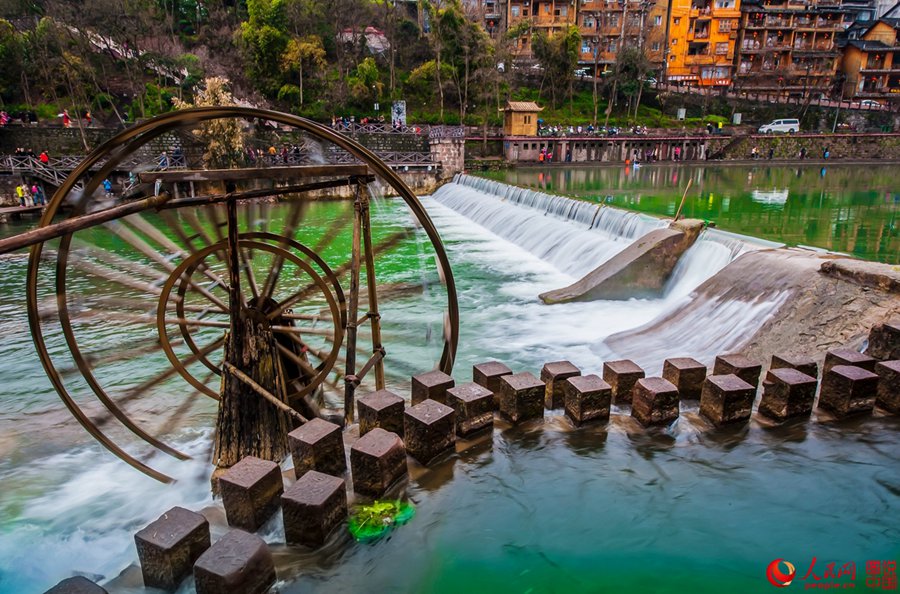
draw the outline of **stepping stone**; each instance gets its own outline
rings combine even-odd
[[[494,361],[473,365],[473,373],[472,371],[473,382],[482,386],[491,391],[493,395],[494,406],[494,410],[499,410],[499,396],[501,389],[501,385],[500,378],[505,375],[512,375],[512,371],[504,363]]]
[[[581,375],[581,371],[569,361],[558,361],[545,364],[541,371],[540,379],[545,382],[545,408],[552,409],[560,408],[564,406],[564,386],[565,380],[572,377]]]
[[[700,404],[700,413],[717,426],[733,423],[747,422],[751,415],[756,393],[756,387],[734,374],[709,376],[704,383]]]
[[[544,413],[545,384],[529,372],[501,376],[500,412],[513,423],[518,423],[534,418],[542,418]]]
[[[315,418],[287,434],[296,477],[301,476],[309,470],[317,470],[323,473],[335,475],[341,475],[346,469],[346,461],[342,430],[340,426],[320,418]]]
[[[895,360],[900,359],[900,319],[895,319],[884,323],[873,326],[868,335],[868,346],[866,350],[866,354],[879,360]]]
[[[361,397],[357,401],[360,436],[364,435],[375,428],[381,428],[387,431],[403,436],[403,414],[405,403],[403,398],[388,390],[380,390]]]
[[[823,374],[828,373],[833,367],[838,365],[849,366],[855,366],[868,370],[866,371],[874,372],[876,360],[869,356],[852,349],[846,348],[831,349],[826,353]]]
[[[210,545],[210,533],[209,524],[204,516],[180,507],[174,507],[134,535],[145,587],[172,591],[176,590],[183,579],[190,575],[193,564]]]
[[[456,431],[456,422],[454,409],[436,401],[428,399],[405,410],[405,442],[407,453],[422,464],[427,466],[432,460],[455,445]]]
[[[812,359],[807,357],[790,355],[773,355],[771,361],[770,370],[774,369],[789,368],[794,369],[812,378],[818,378],[818,364]]]
[[[875,373],[879,376],[879,380],[876,399],[876,405],[885,410],[895,414],[900,414],[900,360],[879,362],[875,367]]]
[[[701,396],[703,383],[707,374],[706,366],[692,358],[671,358],[664,361],[662,378],[676,386],[682,399],[698,400]]]
[[[816,379],[794,368],[784,367],[769,370],[763,388],[763,395],[758,408],[758,412],[770,418],[781,421],[798,416],[809,416],[813,408],[818,383]]]
[[[211,546],[193,565],[196,594],[260,594],[268,591],[275,582],[276,574],[272,555],[265,542],[259,536],[237,529],[231,531]]]
[[[472,382],[463,384],[447,390],[447,404],[455,410],[456,428],[457,435],[464,436],[484,428],[493,426],[494,396],[490,390],[476,383]]]
[[[74,576],[63,580],[45,592],[45,594],[108,594],[106,590],[92,581],[82,576]]]
[[[564,397],[565,414],[577,425],[590,421],[608,421],[610,415],[611,395],[611,386],[596,375],[569,377],[564,383],[565,399]]]
[[[727,375],[732,374],[738,377],[755,388],[758,388],[762,365],[741,354],[728,354],[726,355],[716,356],[713,375]]]
[[[441,371],[436,370],[412,377],[411,398],[412,405],[416,405],[428,399],[436,401],[442,404],[446,404],[446,391],[455,385],[453,378]]]
[[[870,371],[857,366],[835,365],[824,374],[819,399],[818,407],[827,410],[839,418],[855,414],[869,413],[873,410],[878,390],[878,376]]]
[[[631,415],[639,421],[643,426],[660,425],[666,425],[676,420],[679,415],[679,394],[675,385],[665,379],[656,377],[638,379],[634,386]]]
[[[282,496],[282,512],[287,544],[298,544],[314,547],[323,545],[331,531],[343,522],[348,512],[347,496],[345,484],[342,479],[311,469],[295,482]]]
[[[407,474],[406,453],[403,443],[398,435],[376,427],[367,433],[351,446],[350,459],[354,491],[359,494],[370,495],[376,497],[380,496],[396,481]]]
[[[283,482],[280,468],[276,463],[251,456],[247,456],[226,471],[218,480],[228,523],[231,526],[251,531],[257,531],[277,509],[283,489]]]
[[[611,386],[612,399],[614,403],[618,404],[623,403],[627,404],[632,402],[633,389],[638,380],[645,377],[645,371],[631,360],[620,360],[603,363],[602,379]]]

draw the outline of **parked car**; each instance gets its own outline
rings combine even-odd
[[[860,108],[882,108],[882,104],[879,102],[874,100],[867,99],[860,101]]]
[[[759,127],[758,132],[766,134],[781,133],[795,133],[799,131],[800,127],[798,119],[779,119]]]
[[[574,71],[574,75],[577,77],[583,78],[589,76],[589,70],[586,68],[579,68]]]

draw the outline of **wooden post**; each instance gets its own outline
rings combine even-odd
[[[365,253],[366,275],[368,298],[368,315],[371,326],[373,354],[383,351],[380,329],[380,314],[378,308],[374,256],[371,233],[369,205],[367,198],[362,208],[362,228]],[[385,388],[383,356],[375,361],[375,374],[376,390],[381,390]]]
[[[354,416],[353,408],[356,383],[356,350],[359,292],[362,213],[363,208],[362,197],[362,186],[358,184],[354,204],[354,212],[353,235],[351,250],[350,292],[348,305],[346,361],[344,407],[344,414],[345,426],[349,426],[353,422]]]

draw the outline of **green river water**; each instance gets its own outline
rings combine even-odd
[[[851,581],[821,579],[829,564],[856,563],[855,591],[866,591],[866,561],[900,558],[900,418],[879,415],[834,424],[811,419],[774,428],[754,420],[741,428],[713,430],[698,416],[696,403],[686,402],[680,419],[668,428],[644,431],[619,408],[609,424],[573,428],[558,410],[516,428],[504,424],[458,447],[459,452],[427,471],[414,465],[405,493],[418,509],[412,521],[374,544],[354,543],[343,527],[318,551],[286,546],[279,514],[260,531],[276,556],[280,592],[443,593],[761,593],[777,591],[765,578],[767,564],[780,557],[796,565],[798,575],[787,591]],[[112,434],[179,482],[165,486],[134,471],[94,443],[63,408],[36,359],[23,306],[25,257],[0,258],[0,383],[4,405],[0,417],[0,593],[40,592],[76,572],[96,579],[111,592],[143,593],[132,535],[174,504],[208,512],[214,540],[228,529],[208,490],[210,439],[216,403],[200,400],[165,437],[194,458],[185,463],[141,449],[121,429]],[[691,290],[733,259],[734,253],[713,241],[696,246],[663,298],[544,306],[536,294],[566,284],[597,264],[585,252],[605,260],[630,241],[512,204],[487,213],[480,207],[498,199],[454,184],[423,200],[445,243],[457,283],[461,314],[460,347],[454,374],[457,384],[471,380],[471,365],[493,358],[538,376],[543,363],[567,358],[588,373],[600,373],[603,361],[618,357],[603,344],[608,336],[647,323],[689,299]],[[848,251],[891,262],[899,260],[893,197],[900,189],[889,168],[805,170],[798,179],[795,168],[692,168],[655,166],[628,173],[620,169],[522,170],[503,174],[519,185],[548,183],[548,190],[594,197],[612,195],[617,205],[666,216],[689,175],[701,197],[690,200],[687,215],[713,219],[724,229],[781,240]],[[430,369],[438,356],[445,299],[427,239],[398,200],[380,200],[374,210],[376,242],[400,229],[412,229],[411,235],[379,260],[379,282],[407,289],[383,301],[389,387],[408,397],[410,374]],[[153,329],[88,317],[75,329],[81,345],[93,352],[110,353],[153,335]],[[98,373],[122,395],[168,365],[158,354],[114,363]],[[187,390],[177,378],[129,406],[136,418],[151,427],[180,404]],[[349,203],[315,203],[307,212],[297,238],[311,245],[351,209]],[[724,345],[716,328],[701,328],[672,346],[671,356],[693,356],[708,364]],[[772,311],[767,303],[734,303],[733,331],[753,332]],[[87,298],[131,292],[72,267],[73,288]],[[149,262],[107,231],[95,231],[82,239],[142,265]],[[346,261],[349,228],[345,226],[322,254],[333,268]],[[48,332],[49,347],[65,369],[65,345],[58,333]],[[788,198],[760,202],[754,189],[787,188]],[[273,228],[283,224],[287,207],[275,206],[265,215]],[[68,374],[74,394],[89,403],[84,382]],[[662,363],[655,355],[640,361],[651,376],[659,373]],[[453,196],[462,196],[466,210],[447,207]],[[148,219],[175,238],[159,218]],[[25,227],[6,226],[5,234]],[[178,592],[193,592],[188,582]]]

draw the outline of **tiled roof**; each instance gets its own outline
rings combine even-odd
[[[538,106],[535,102],[519,101],[508,101],[507,103],[506,110],[521,112],[537,112],[542,111],[542,108]]]

